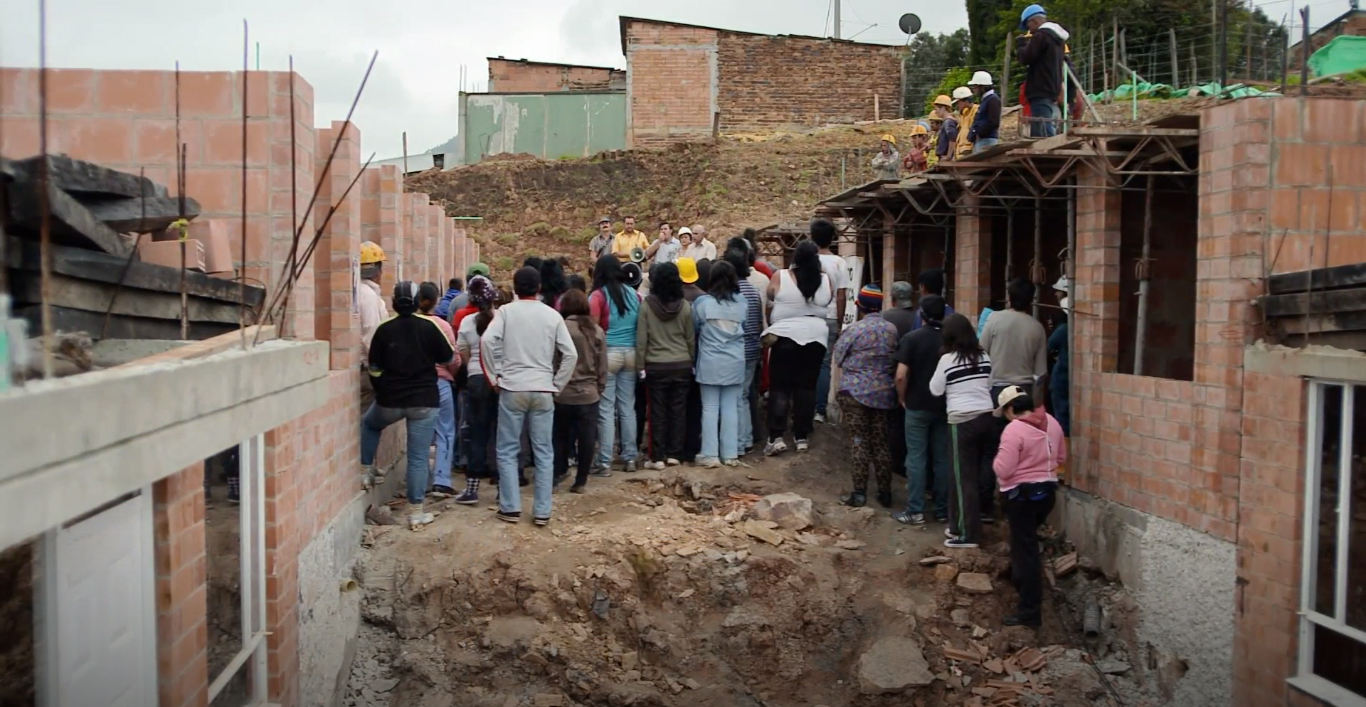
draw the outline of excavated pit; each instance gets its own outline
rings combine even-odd
[[[345,706],[496,707],[591,705],[657,707],[956,705],[1120,705],[1079,651],[1068,649],[1066,628],[1051,609],[1043,630],[1004,629],[999,622],[1016,598],[1004,580],[1009,563],[997,541],[981,551],[955,551],[950,564],[922,565],[919,559],[940,554],[941,526],[910,528],[892,522],[882,508],[851,509],[834,502],[847,479],[824,473],[824,458],[816,454],[739,471],[685,468],[593,479],[588,496],[556,494],[556,522],[548,528],[501,523],[492,514],[492,488],[481,507],[447,507],[436,524],[416,534],[395,526],[370,527],[356,577],[364,588],[362,639],[344,702]],[[809,528],[801,518],[781,518],[788,528],[757,520],[747,498],[791,491],[814,500]],[[977,594],[959,586],[962,573],[977,573],[998,588]],[[1045,662],[1031,671],[1004,659],[1024,660],[1033,646]],[[978,662],[948,659],[948,647],[983,653]],[[1004,695],[987,680],[1025,681],[1020,691]],[[1142,694],[1135,685],[1124,684],[1122,692]]]

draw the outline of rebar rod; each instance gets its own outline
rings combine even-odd
[[[1154,177],[1148,176],[1147,181],[1147,189],[1145,195],[1145,201],[1141,257],[1135,272],[1139,275],[1138,309],[1135,340],[1135,355],[1133,374],[1137,376],[1144,375],[1144,354],[1149,305],[1151,268],[1150,264],[1153,191]]]

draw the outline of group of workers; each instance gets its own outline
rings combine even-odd
[[[931,115],[911,127],[910,143],[903,156],[899,151],[895,135],[886,134],[881,137],[879,152],[870,161],[879,180],[900,180],[903,175],[926,171],[942,160],[952,160],[977,153],[999,144],[1003,103],[989,71],[975,71],[965,86],[956,87],[949,95],[937,95],[933,102]],[[1068,31],[1049,19],[1042,5],[1031,4],[1022,11],[1020,22],[1021,35],[1016,39],[1015,55],[1026,68],[1025,80],[1021,88],[1022,117],[1030,125],[1030,136],[1038,138],[1056,135],[1063,116],[1061,106],[1072,104],[1074,111],[1079,110],[1080,92],[1072,92],[1073,101],[1066,100],[1069,62]]]

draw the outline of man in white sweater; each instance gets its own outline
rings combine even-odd
[[[539,301],[540,277],[536,268],[524,267],[514,275],[514,292],[517,299],[499,309],[481,339],[481,365],[493,390],[499,393],[499,414],[496,443],[499,479],[499,519],[513,523],[521,521],[521,501],[518,480],[522,428],[527,421],[535,466],[533,520],[538,527],[549,524],[552,508],[554,395],[562,391],[568,383],[575,368],[577,352],[563,319],[557,311]]]

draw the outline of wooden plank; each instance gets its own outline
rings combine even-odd
[[[59,189],[81,196],[87,195],[128,197],[149,196],[167,197],[168,192],[166,187],[143,177],[106,168],[96,164],[60,155],[48,155],[47,159],[50,182]],[[38,163],[44,158],[37,156],[31,158],[9,162],[15,176],[25,180],[36,180],[38,175]]]
[[[1199,129],[1167,128],[1140,126],[1118,126],[1114,127],[1080,127],[1072,129],[1068,134],[1082,136],[1092,136],[1116,138],[1131,137],[1199,137]]]
[[[1299,293],[1308,291],[1311,287],[1312,274],[1312,290],[1326,290],[1338,288],[1366,285],[1366,262],[1339,266],[1272,275],[1269,279],[1269,290],[1272,295]]]
[[[181,308],[179,293],[155,292],[125,286],[114,299],[116,285],[76,278],[54,273],[50,278],[48,290],[49,304],[68,308],[93,312],[103,315],[108,309],[112,297],[114,314],[179,321]],[[192,322],[212,322],[237,325],[241,318],[240,305],[194,296],[187,299],[187,317]],[[42,300],[42,289],[39,274],[21,271],[12,280],[12,292],[18,304],[39,304]],[[246,316],[250,322],[255,317],[250,313]]]
[[[99,251],[119,257],[125,257],[133,251],[132,243],[93,217],[85,207],[69,194],[48,184],[48,218],[51,243]],[[33,181],[17,181],[7,186],[11,219],[6,224],[7,231],[17,234],[28,240],[37,240],[41,232],[42,215],[38,197],[40,187]]]
[[[153,319],[114,314],[109,320],[108,339],[136,339],[181,340],[179,321]],[[54,330],[67,332],[84,331],[98,338],[104,323],[104,314],[55,306],[50,308]],[[237,331],[237,325],[203,322],[191,322],[189,326],[189,339],[194,340],[206,339]],[[14,315],[26,319],[32,332],[41,331],[41,308],[37,306],[27,306],[16,310]]]
[[[1307,318],[1303,317],[1290,317],[1280,320],[1278,324],[1282,332],[1289,335],[1318,334],[1349,332],[1366,332],[1366,312],[1344,312],[1342,313],[1312,315]]]
[[[123,274],[127,259],[77,248],[52,246],[52,272],[86,280],[117,284]],[[139,262],[132,262],[123,281],[125,288],[129,287],[160,292],[180,293],[181,269]],[[235,304],[242,304],[242,288],[240,283],[191,271],[186,276],[186,286],[188,294]],[[39,272],[39,249],[37,243],[10,239],[7,256],[10,269]],[[265,289],[249,284],[246,289],[246,304],[258,310],[265,300]]]
[[[162,196],[158,197],[104,200],[85,204],[91,215],[108,226],[122,233],[148,233],[164,231],[180,218],[193,219],[201,214],[201,206],[195,201],[186,197],[183,217],[178,198]]]
[[[197,359],[240,348],[243,336],[242,332],[234,330],[228,333],[181,346],[173,349],[125,363],[117,367],[121,368]],[[249,344],[266,342],[277,338],[277,328],[272,325],[254,325],[246,328],[245,337]]]
[[[1302,316],[1306,314],[1325,314],[1366,310],[1366,288],[1352,288],[1309,293],[1262,296],[1258,301],[1268,317],[1285,317]]]

